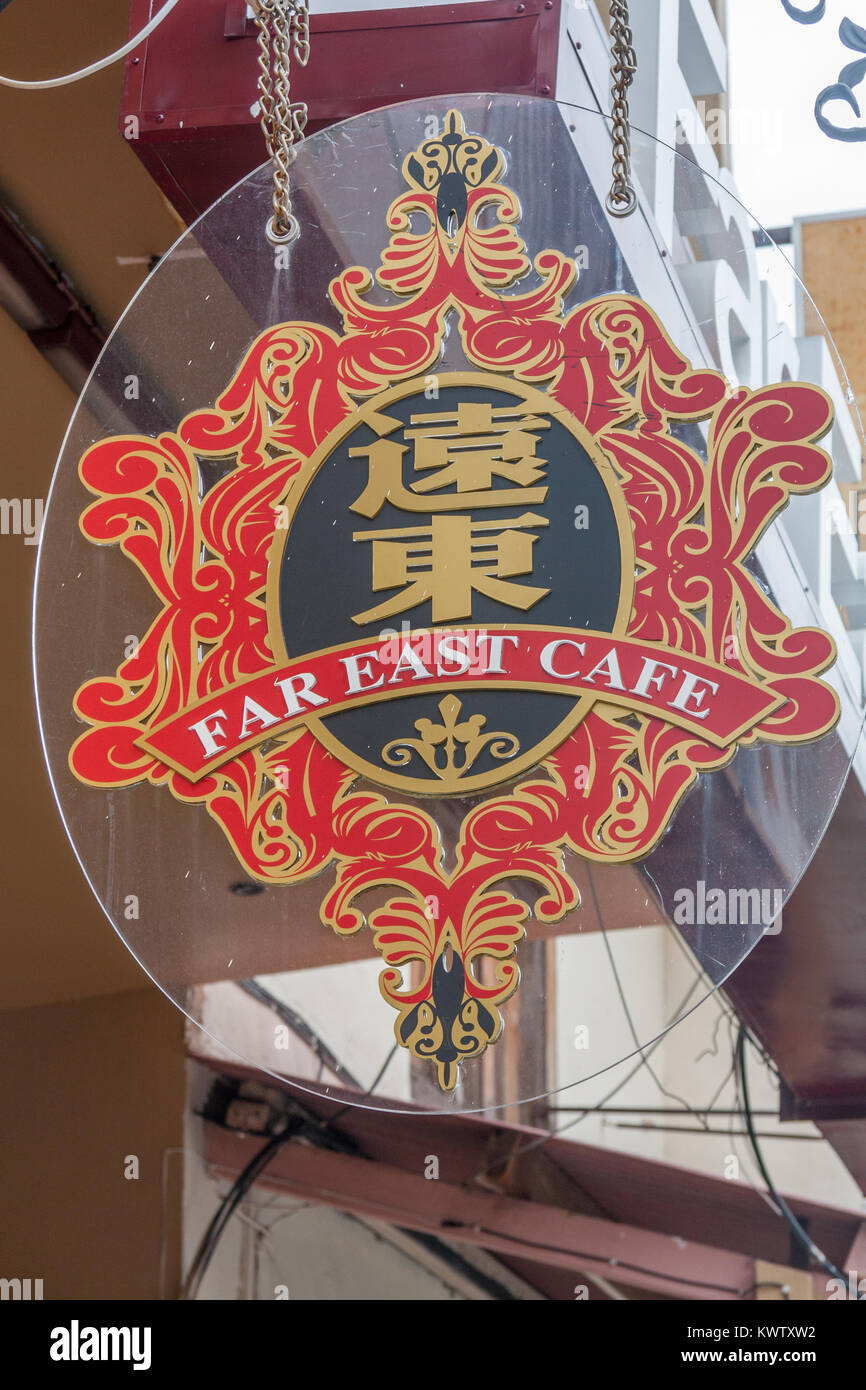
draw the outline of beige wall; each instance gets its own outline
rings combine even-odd
[[[116,63],[87,79],[53,89],[32,91],[0,88],[0,128],[4,133],[0,162],[0,199],[11,207],[63,269],[81,298],[90,305],[105,328],[110,328],[144,278],[149,256],[163,253],[178,235],[179,223],[118,128],[123,63]],[[42,78],[72,71],[118,48],[128,37],[130,0],[89,0],[75,5],[66,0],[42,0],[37,20],[30,4],[12,3],[0,12],[0,48],[4,73],[25,78]]]
[[[145,978],[108,924],[77,865],[52,796],[38,735],[31,665],[31,607],[37,548],[19,535],[0,535],[0,650],[2,654],[2,793],[3,888],[0,927],[2,966],[0,973],[0,1008],[32,1006],[61,999],[142,987]],[[0,497],[46,499],[56,459],[74,403],[73,394],[31,344],[25,333],[0,309],[0,414],[4,421],[4,444],[0,460]]]
[[[163,1160],[167,1150],[182,1146],[184,1097],[183,1016],[154,989],[0,1014],[0,1110],[5,1138],[0,1148],[0,1278],[42,1278],[44,1299],[156,1299],[160,1291],[160,1252],[165,1229],[166,1296],[177,1297],[181,1156],[167,1155],[167,1221],[163,1222]],[[126,1179],[123,1168],[128,1155],[139,1157],[139,1179]]]

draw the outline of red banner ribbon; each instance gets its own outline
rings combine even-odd
[[[718,747],[729,747],[784,703],[784,697],[723,666],[657,644],[585,630],[532,627],[413,631],[400,636],[355,641],[294,659],[226,687],[153,727],[135,742],[194,782],[245,750],[296,725],[344,710],[437,688],[542,690],[612,703],[677,724]]]

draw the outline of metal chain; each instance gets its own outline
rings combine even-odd
[[[613,64],[611,68],[612,124],[613,146],[612,184],[606,199],[606,209],[612,216],[621,217],[630,216],[637,204],[637,197],[631,181],[631,145],[629,121],[629,107],[627,95],[635,74],[637,63],[629,20],[628,0],[611,0],[610,9]]]
[[[290,101],[290,69],[292,56],[305,67],[310,55],[309,0],[252,0],[258,31],[258,84],[260,119],[269,154],[274,164],[273,214],[266,224],[266,236],[274,245],[288,245],[300,235],[300,227],[293,211],[289,187],[289,170],[295,156],[297,144],[303,139],[308,113],[306,103]]]

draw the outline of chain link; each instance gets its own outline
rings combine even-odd
[[[606,209],[612,216],[623,217],[630,215],[637,205],[637,197],[631,181],[631,145],[629,121],[629,107],[627,95],[636,71],[636,59],[629,19],[628,0],[611,0],[610,11],[613,64],[611,68],[612,124],[613,147],[612,184],[606,199]]]
[[[292,56],[302,67],[307,65],[310,53],[309,0],[252,0],[258,29],[259,105],[261,125],[274,169],[273,213],[266,226],[266,236],[274,245],[285,245],[295,241],[301,229],[293,211],[289,187],[289,171],[296,153],[296,146],[304,137],[308,111],[305,102],[291,102],[290,72]]]

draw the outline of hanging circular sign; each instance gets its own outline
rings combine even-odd
[[[149,280],[114,334],[85,393],[62,454],[44,533],[36,608],[37,675],[45,745],[66,824],[102,903],[156,981],[232,1048],[250,1056],[249,1021],[201,1003],[208,981],[256,978],[259,995],[330,1025],[352,999],[351,1067],[393,1033],[411,1068],[371,1103],[507,1104],[592,1076],[662,1030],[614,1023],[589,1060],[568,1044],[579,1023],[579,986],[552,1026],[556,1065],[482,1095],[464,1079],[506,1027],[530,939],[559,929],[557,960],[536,966],[532,1000],[515,1022],[524,1061],[549,1051],[551,974],[574,983],[574,947],[591,892],[598,928],[675,929],[713,983],[725,977],[772,922],[819,840],[851,760],[851,733],[841,736],[835,641],[819,622],[803,623],[803,587],[766,540],[790,499],[827,484],[833,404],[825,389],[802,380],[740,386],[719,370],[659,257],[645,221],[631,232],[631,272],[580,153],[605,136],[601,120],[540,100],[471,97],[373,112],[306,141],[292,174],[303,234],[292,250],[268,245],[261,232],[266,177],[253,175],[206,214]],[[779,815],[778,788],[809,794],[809,810]],[[381,998],[370,993],[363,959],[377,953]],[[704,176],[672,153],[681,185]],[[334,1081],[294,1070],[303,1084],[327,1091]],[[280,1058],[252,1048],[257,1064],[279,1070]],[[371,190],[365,208],[352,199],[353,180]],[[679,303],[679,320],[666,327],[661,307]],[[740,894],[741,918],[727,916],[731,893]],[[332,969],[356,973],[333,989]]]

